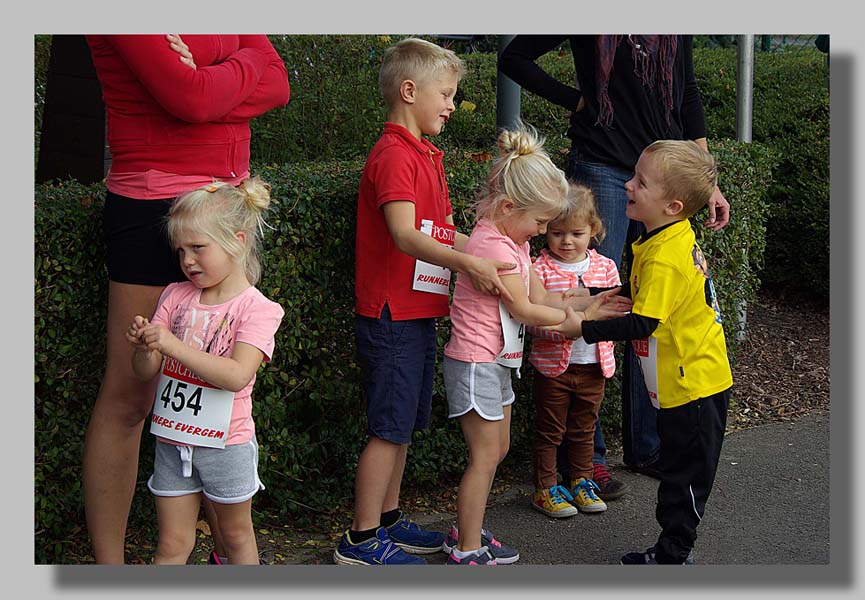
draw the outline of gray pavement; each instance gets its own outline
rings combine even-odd
[[[792,423],[775,423],[728,434],[724,442],[715,484],[699,529],[695,549],[698,565],[828,565],[830,558],[829,412],[814,412]],[[521,550],[519,565],[616,564],[625,552],[644,549],[655,542],[660,531],[654,516],[657,480],[630,472],[621,467],[621,458],[614,456],[607,461],[616,476],[630,485],[630,493],[608,503],[608,511],[589,515],[581,514],[565,519],[553,519],[531,509],[529,503],[533,489],[528,472],[525,482],[492,499],[486,513],[485,524],[500,540]],[[414,517],[418,522],[435,529],[446,531],[454,521],[454,517]],[[446,558],[443,552],[426,557],[430,564],[443,564]]]
[[[610,503],[607,512],[555,520],[529,508],[532,489],[529,472],[524,482],[491,499],[485,522],[498,538],[522,551],[518,564],[490,569],[431,569],[423,566],[398,569],[355,569],[328,564],[245,570],[226,569],[167,570],[154,577],[155,571],[119,568],[113,570],[64,568],[55,570],[53,585],[62,591],[112,583],[127,594],[130,585],[183,589],[184,598],[198,586],[217,584],[234,594],[271,585],[283,598],[287,586],[303,586],[308,593],[319,594],[325,588],[379,598],[382,589],[406,591],[405,598],[448,597],[527,597],[550,593],[551,586],[563,590],[568,596],[589,593],[592,598],[668,598],[672,590],[699,589],[700,596],[737,593],[741,588],[782,594],[788,599],[797,592],[824,597],[839,592],[849,594],[855,587],[851,539],[854,523],[844,484],[832,505],[835,513],[834,561],[830,562],[829,412],[813,412],[792,423],[777,423],[729,434],[725,440],[715,486],[698,533],[695,567],[618,567],[621,554],[647,547],[655,541],[659,529],[653,516],[657,481],[619,468],[621,457],[610,457],[611,468],[632,487],[630,493]],[[444,531],[453,523],[455,515],[411,515],[420,524]],[[842,479],[852,479],[849,453],[839,452],[833,466]],[[446,556],[440,552],[426,557],[431,565],[443,565]],[[849,430],[849,424],[842,421],[837,426]]]

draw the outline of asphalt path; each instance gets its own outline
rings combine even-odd
[[[793,423],[775,423],[728,434],[724,442],[715,484],[699,529],[694,551],[698,565],[826,565],[830,559],[830,474],[829,412],[814,412]],[[654,516],[658,480],[625,470],[618,456],[607,461],[615,475],[630,485],[630,493],[608,503],[608,510],[602,513],[582,514],[563,519],[550,518],[530,508],[530,500],[533,489],[530,478],[492,500],[486,512],[485,525],[502,541],[520,550],[518,565],[617,565],[625,552],[645,549],[654,543],[660,530]],[[417,521],[430,528],[446,531],[455,519],[450,514],[446,517],[416,517]],[[444,553],[426,556],[430,564],[444,564],[446,557]]]

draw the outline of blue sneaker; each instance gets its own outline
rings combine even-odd
[[[426,565],[426,561],[422,558],[408,555],[389,538],[384,528],[378,527],[375,537],[354,545],[349,539],[348,530],[343,536],[333,555],[334,563],[344,565]]]
[[[396,523],[386,529],[387,535],[394,543],[407,553],[414,554],[430,554],[442,550],[444,539],[444,534],[434,531],[425,530],[407,518],[404,512],[400,512],[400,516]]]

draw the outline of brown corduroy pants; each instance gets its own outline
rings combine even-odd
[[[556,485],[556,460],[557,450],[563,439],[568,439],[568,457],[571,479],[583,477],[590,480],[593,475],[592,457],[595,425],[604,395],[605,381],[599,364],[590,364],[572,364],[560,375],[554,378],[547,377],[538,372],[534,373],[533,392],[536,410],[535,425],[535,439],[533,453],[533,465],[535,486],[546,488]],[[568,488],[570,482],[564,482]]]

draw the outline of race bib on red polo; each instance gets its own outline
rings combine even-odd
[[[150,429],[153,434],[182,444],[218,448],[223,448],[227,439],[234,399],[234,392],[218,388],[202,380],[176,360],[170,358],[166,359],[158,382]]]
[[[412,290],[445,295],[449,294],[451,271],[448,269],[416,259]],[[454,226],[444,223],[435,223],[431,220],[425,219],[421,221],[420,232],[429,235],[442,244],[453,248],[456,230]]]

